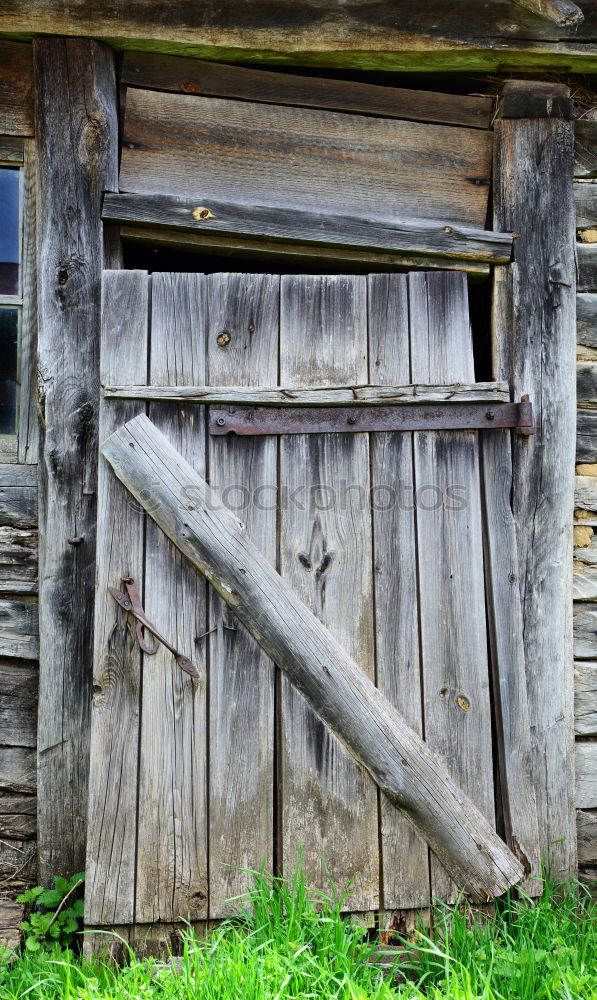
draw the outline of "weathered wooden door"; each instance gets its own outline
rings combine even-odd
[[[507,833],[531,862],[536,860],[536,829],[525,749],[525,694],[511,514],[508,505],[509,431],[488,431],[484,457],[477,430],[235,436],[210,434],[200,394],[177,392],[176,387],[238,387],[283,387],[280,402],[305,397],[299,389],[346,387],[346,400],[359,399],[359,386],[439,386],[420,392],[431,399],[503,400],[505,387],[475,383],[465,275],[451,272],[338,276],[153,274],[126,270],[104,274],[101,441],[134,415],[145,412],[188,462],[218,490],[221,504],[237,512],[260,549],[412,726],[446,762],[452,775],[492,824],[495,819],[494,770],[501,767],[502,794],[516,775],[516,820],[505,808]],[[246,869],[291,871],[299,856],[316,883],[352,887],[346,910],[387,912],[428,906],[432,895],[453,899],[455,888],[426,845],[325,727],[210,588],[189,566],[102,461],[100,475],[95,663],[86,921],[99,926],[220,918],[251,881]],[[202,677],[193,680],[162,645],[152,656],[140,650],[134,623],[107,591],[135,579],[146,615],[176,649],[193,660]],[[499,710],[492,720],[491,675]]]

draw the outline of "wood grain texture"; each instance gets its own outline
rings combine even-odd
[[[37,881],[37,851],[35,841],[30,841],[19,839],[3,839],[0,843],[0,886],[9,886],[11,895],[17,894],[35,885]]]
[[[576,211],[576,223],[578,228],[597,226],[597,183],[593,182],[585,182],[577,181],[574,185],[574,191]]]
[[[597,476],[583,476],[575,476],[574,507],[577,509],[589,511],[593,512],[597,511]]]
[[[597,810],[587,811],[578,809],[576,814],[577,820],[578,858],[580,864],[597,865]]]
[[[391,118],[449,124],[489,129],[492,113],[493,99],[480,95],[466,96],[378,86],[358,82],[271,72],[147,52],[124,52],[122,68],[122,82],[132,87],[230,98],[274,104],[349,111]]]
[[[567,26],[578,26],[584,22],[584,14],[580,7],[571,0],[513,0],[516,4],[558,25]]]
[[[585,293],[577,295],[576,299],[577,311],[577,342],[579,346],[591,349],[597,349],[597,294]]]
[[[137,416],[103,442],[102,451],[121,480],[139,503],[151,508],[151,516],[234,609],[235,615],[248,627],[271,658],[285,671],[325,722],[366,768],[388,797],[407,812],[456,881],[466,887],[472,898],[483,901],[521,879],[522,867],[474,804],[458,789],[449,774],[361,670],[248,539],[242,523],[226,509],[217,509],[217,500],[209,488],[144,416]],[[193,488],[200,509],[189,510],[178,498],[182,482]],[[151,503],[145,491],[150,480],[152,484]]]
[[[92,40],[41,38],[34,41],[37,160],[38,355],[44,417],[44,437],[40,458],[40,523],[44,528],[40,556],[40,626],[45,638],[41,651],[39,739],[39,847],[40,877],[45,881],[59,871],[65,875],[84,869],[85,861],[93,619],[97,473],[98,363],[102,253],[100,206],[102,192],[117,186],[118,127],[113,53]],[[65,205],[77,205],[77,211],[65,211]],[[82,539],[77,545],[68,542],[74,537]],[[65,792],[57,798],[56,787]]]
[[[574,667],[575,689],[575,735],[580,736],[597,736],[597,661],[576,661]]]
[[[423,721],[419,637],[419,600],[417,588],[416,539],[412,433],[371,434],[371,486],[373,533],[374,597],[376,661],[376,684],[388,701],[394,705],[417,734],[423,737]],[[403,815],[383,796],[380,800],[381,894],[380,905],[385,911],[430,906],[429,849]],[[371,275],[368,280],[369,379],[381,383],[390,378],[397,382],[410,382],[410,355],[408,281],[407,275]]]
[[[243,869],[273,869],[274,803],[274,666],[256,642],[230,614],[225,602],[211,589],[209,627],[218,629],[208,637],[210,656],[210,917],[217,918],[230,914],[229,900],[248,889],[252,877]],[[246,385],[277,384],[279,339],[279,276],[263,275],[220,274],[207,277],[209,318],[206,344],[210,385]],[[277,443],[275,439],[209,439],[210,482],[224,504],[237,511],[250,537],[274,565],[277,551],[276,533]]]
[[[594,463],[597,459],[597,413],[591,409],[578,408],[577,412],[576,421],[576,463]]]
[[[578,364],[576,369],[577,375],[576,383],[577,389],[577,403],[580,407],[592,409],[597,408],[597,363],[589,362],[583,362]]]
[[[211,197],[217,201],[285,206],[289,202],[306,211],[371,212],[390,199],[395,213],[407,218],[438,218],[479,228],[484,227],[487,205],[487,183],[490,175],[491,135],[482,131],[320,111],[128,89],[120,177],[120,190],[140,194],[164,194],[196,200],[200,206]]]
[[[34,660],[38,658],[40,649],[38,625],[38,607],[37,602],[3,599],[0,602],[0,655],[20,659]]]
[[[6,463],[8,464],[0,464],[0,487],[4,487],[37,488],[37,480],[38,474],[36,468],[31,466],[18,464]]]
[[[0,786],[3,792],[12,792],[20,794],[35,794],[37,785],[36,776],[36,751],[27,747],[4,747],[0,755]]]
[[[574,604],[573,623],[574,655],[575,660],[580,659],[597,659],[597,606],[581,604]]]
[[[5,527],[0,527],[0,593],[14,594],[18,593],[27,594],[36,594],[38,590],[38,531],[17,529]]]
[[[264,187],[259,193],[262,203],[243,204],[238,196],[248,198],[244,188],[240,191],[230,190],[230,200],[223,201],[221,192],[212,199],[213,181],[205,181],[200,197],[171,196],[169,186],[162,176],[159,181],[161,194],[108,194],[103,201],[102,217],[106,220],[182,229],[200,234],[256,237],[269,241],[295,241],[299,244],[363,248],[370,253],[396,253],[396,263],[406,254],[442,259],[493,263],[510,262],[514,237],[510,235],[441,222],[440,205],[432,222],[420,205],[408,206],[413,214],[423,215],[422,220],[400,219],[394,208],[387,214],[379,191],[375,203],[364,204],[361,212],[353,204],[336,207],[337,197],[332,201],[323,191],[307,208],[289,209],[274,192],[279,185],[279,178],[273,177],[269,194]],[[289,168],[291,172],[298,157],[296,153]],[[364,186],[371,184],[371,178],[363,177]],[[252,189],[252,181],[248,178],[245,182]],[[322,164],[322,179],[327,175]],[[274,208],[266,203],[274,199]],[[453,216],[445,215],[449,223]]]
[[[537,801],[541,854],[552,859],[554,877],[567,877],[575,868],[575,823],[573,793],[573,711],[571,601],[575,394],[575,223],[572,176],[573,130],[571,122],[555,119],[502,120],[496,126],[494,221],[497,228],[513,226],[519,234],[514,265],[495,274],[493,323],[494,377],[511,379],[513,398],[528,392],[533,400],[537,432],[530,439],[513,439],[513,483],[512,506],[517,528],[530,726],[533,749],[533,781]]]
[[[38,494],[37,487],[25,486],[0,486],[0,527],[7,527],[25,529],[37,527],[38,519]]]
[[[27,795],[15,792],[0,791],[0,837],[4,838],[27,839],[35,839],[37,827],[37,801],[35,795]]]
[[[597,291],[597,245],[578,243],[577,248],[578,278],[577,285],[579,292],[593,292]]]
[[[0,162],[11,164],[22,164],[24,159],[24,153],[25,139],[7,136],[0,136]]]
[[[32,45],[6,40],[0,40],[0,133],[9,136],[31,136],[34,134]]]
[[[319,388],[310,386],[300,387],[289,386],[272,388],[261,386],[136,386],[114,385],[103,387],[103,396],[107,399],[137,399],[163,401],[250,405],[270,405],[278,407],[300,405],[385,405],[389,403],[397,405],[409,405],[416,402],[439,402],[508,401],[510,397],[507,383],[480,383],[439,385],[361,385]],[[398,281],[404,280],[404,276],[395,276]],[[389,276],[384,276],[384,281],[389,282]],[[374,370],[371,377],[380,373]]]
[[[592,178],[597,177],[597,120],[577,120],[575,124],[574,177],[581,178]]]
[[[481,19],[477,0],[459,0],[433,9],[433,16],[416,0],[401,0],[397,11],[395,0],[386,0],[371,6],[355,0],[328,8],[318,0],[285,0],[274,7],[266,0],[257,0],[246,8],[238,5],[198,6],[191,0],[174,0],[169,5],[167,19],[147,7],[145,0],[87,0],[84,6],[73,7],[67,0],[38,0],[25,6],[18,0],[4,0],[0,17],[0,30],[32,36],[41,32],[62,35],[89,35],[114,41],[119,47],[148,49],[212,59],[312,66],[423,72],[455,71],[484,72],[522,67],[561,67],[566,71],[593,73],[597,12],[594,0],[582,0],[585,22],[579,26],[563,27],[513,5],[510,0],[488,0]]]
[[[491,747],[487,737],[491,727],[485,600],[478,436],[469,432],[416,432],[413,438],[416,488],[419,590],[422,597],[420,631],[426,743],[446,761],[452,777],[489,821],[494,823],[494,807]],[[435,381],[439,371],[454,381],[474,378],[473,352],[469,321],[466,281],[461,275],[409,274],[409,294],[411,325],[411,377],[415,382]],[[431,876],[432,895],[453,900],[458,893],[436,861],[432,859]],[[460,502],[449,502],[456,486]]]
[[[141,658],[131,623],[106,590],[108,586],[121,587],[122,577],[134,577],[143,599],[144,519],[143,510],[132,502],[105,462],[100,463],[98,486],[99,508],[97,547],[98,552],[95,603],[94,660],[85,905],[86,922],[100,926],[134,921]],[[101,378],[110,380],[118,371],[139,383],[147,378],[149,286],[147,273],[139,271],[104,271],[102,293]],[[101,441],[131,416],[146,410],[143,403],[119,402],[100,406],[99,435]]]
[[[36,748],[37,718],[38,666],[12,659],[0,659],[0,747],[15,746]]]
[[[597,808],[597,741],[577,742],[575,746],[576,772],[576,806],[581,809],[590,809]]]
[[[371,614],[372,572],[371,514],[366,499],[370,487],[368,435],[287,435],[280,440],[280,477],[291,501],[282,506],[280,524],[280,575],[319,618],[372,682],[375,676],[373,623]],[[379,904],[379,869],[376,788],[364,769],[343,749],[287,678],[282,678],[281,717],[282,866],[286,875],[292,873],[302,848],[302,861],[314,884],[325,891],[330,870],[341,893],[353,879],[346,910],[375,910]],[[282,276],[280,302],[280,379],[283,385],[340,385],[367,381],[367,281],[362,276]]]
[[[138,824],[135,923],[171,922],[182,919],[196,920],[208,915],[207,841],[208,837],[206,671],[205,644],[194,639],[207,631],[206,583],[197,576],[158,527],[151,521],[146,525],[144,607],[149,618],[176,648],[192,659],[202,675],[197,681],[181,670],[170,652],[160,645],[156,654],[143,656],[139,769],[139,819]],[[205,332],[208,315],[204,277],[186,274],[154,274],[151,283],[151,298],[149,383],[159,386],[206,379]],[[149,409],[151,419],[202,476],[206,471],[204,411],[194,406],[168,406],[153,402]]]
[[[564,84],[552,81],[545,83],[540,81],[520,80],[505,80],[498,101],[497,116],[510,119],[551,118],[561,118],[570,119],[572,115],[572,104],[569,88]]]
[[[597,566],[587,564],[575,558],[573,566],[573,597],[575,601],[588,601],[597,600]]]

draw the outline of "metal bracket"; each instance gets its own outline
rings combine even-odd
[[[122,608],[133,615],[137,621],[135,632],[139,646],[147,655],[154,655],[159,650],[159,642],[168,649],[174,656],[179,666],[192,677],[200,678],[199,672],[190,659],[180,653],[161,635],[153,624],[148,620],[141,603],[136,584],[133,578],[122,578],[127,591],[127,595],[115,588],[108,587],[109,593]],[[150,643],[143,637],[143,627],[152,634],[156,641]]]
[[[520,403],[473,403],[447,402],[435,404],[414,403],[378,406],[302,406],[274,407],[266,406],[210,407],[209,428],[211,435],[267,435],[451,430],[514,429],[521,435],[533,434],[532,406],[528,396],[522,396]]]

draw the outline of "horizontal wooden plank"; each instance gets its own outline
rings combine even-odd
[[[273,273],[282,266],[287,270],[312,268],[315,273],[344,273],[348,270],[354,273],[411,269],[436,269],[465,271],[470,277],[486,277],[490,272],[490,265],[477,261],[401,252],[385,253],[361,250],[354,248],[327,247],[321,244],[309,245],[296,242],[273,241],[191,232],[182,228],[170,229],[146,226],[120,226],[120,233],[123,240],[169,251],[181,250],[209,256],[211,265],[214,257],[242,259],[270,263]],[[223,262],[222,269],[226,269],[227,264]]]
[[[1,40],[0,45],[0,134],[25,137],[34,135],[32,87],[32,49],[30,44]]]
[[[32,528],[36,526],[38,521],[38,492],[36,487],[22,487],[18,486],[12,487],[0,486],[0,526],[6,526],[22,528]]]
[[[5,527],[0,527],[0,593],[15,594],[19,593],[34,594],[38,592],[38,534],[36,530]]]
[[[466,384],[391,386],[362,385],[320,389],[308,387],[276,388],[224,386],[141,386],[112,385],[103,387],[104,398],[131,399],[182,402],[194,402],[202,404],[267,405],[282,407],[300,404],[338,406],[347,404],[368,406],[393,404],[402,405],[451,401],[456,402],[508,402],[510,397],[507,382],[482,382]],[[226,332],[228,339],[223,346],[230,341],[230,335]]]
[[[577,808],[584,809],[590,809],[597,808],[597,742],[591,741],[576,742],[576,795],[575,800]]]
[[[597,567],[575,559],[573,566],[573,596],[574,600],[590,601],[597,600]]]
[[[574,173],[577,178],[597,178],[597,120],[581,120],[575,122],[575,156]]]
[[[37,781],[37,761],[35,749],[24,747],[3,747],[0,753],[0,789],[25,794],[35,794]]]
[[[7,838],[26,839],[35,838],[37,822],[37,803],[36,796],[0,790],[0,838]]]
[[[575,734],[583,736],[597,736],[597,661],[576,661],[574,666],[575,686]]]
[[[597,659],[597,606],[581,604],[575,604],[573,610],[573,647],[575,660],[582,659]]]
[[[577,181],[574,185],[574,191],[576,211],[576,223],[578,228],[592,227],[597,226],[597,182]]]
[[[2,839],[0,843],[0,884],[6,892],[13,896],[36,883],[37,875],[37,850],[35,841],[16,839],[12,840]]]
[[[5,900],[0,900],[0,944],[9,949],[17,948],[21,940],[20,922],[24,919],[25,905]]]
[[[379,86],[347,80],[338,80],[259,70],[148,52],[128,51],[124,54],[121,81],[133,87],[223,97],[266,103],[340,110],[411,120],[489,129],[493,110],[493,99],[480,95],[468,96]]]
[[[5,163],[21,164],[24,160],[24,140],[19,137],[0,136],[0,162]]]
[[[426,72],[502,72],[518,67],[546,67],[551,71],[594,73],[594,41],[597,33],[595,0],[581,0],[585,21],[579,26],[563,27],[513,5],[511,0],[486,0],[480,17],[478,0],[454,0],[429,7],[417,0],[386,0],[364,5],[361,0],[347,0],[328,9],[317,0],[254,0],[249,4],[198,4],[192,0],[170,0],[167,10],[143,0],[87,0],[73,5],[72,0],[4,0],[0,8],[0,30],[27,37],[42,33],[103,38],[122,48],[149,49],[224,61],[253,62],[375,70]]]
[[[597,511],[597,476],[589,476],[581,475],[575,477],[575,487],[574,502],[575,508],[590,511]]]
[[[37,659],[39,652],[38,625],[38,607],[36,602],[2,599],[0,603],[0,656],[12,657],[21,659]]]
[[[576,451],[576,459],[577,463],[584,462],[592,463],[597,462],[597,413],[593,410],[589,409],[579,408],[577,412],[577,428]]]
[[[592,349],[597,349],[597,293],[582,293],[577,295],[577,342],[580,346]]]
[[[586,243],[588,244],[578,243],[577,248],[578,274],[577,285],[578,292],[593,292],[597,291],[597,244]]]
[[[35,747],[37,731],[37,707],[38,673],[37,666],[10,659],[0,659],[0,747],[10,746]]]
[[[266,205],[244,205],[204,198],[199,205],[195,199],[154,195],[107,194],[104,199],[102,217],[107,221],[176,227],[212,234],[246,235],[269,240],[295,241],[305,244],[348,247],[352,246],[378,252],[405,252],[445,258],[471,259],[489,263],[508,262],[512,254],[513,237],[509,234],[501,234],[454,225],[439,221],[404,221],[380,215],[332,214],[327,212],[273,208]]]
[[[4,463],[0,465],[0,487],[6,487],[35,488],[38,484],[38,474],[36,465],[29,465],[8,463]]]
[[[215,214],[222,221],[226,203],[230,203],[233,218],[242,203],[248,226],[254,205],[293,205],[297,210],[353,216],[370,215],[389,202],[397,218],[443,220],[481,229],[485,224],[491,164],[491,133],[479,130],[368,117],[313,109],[276,106],[128,88],[120,176],[120,190],[143,195],[167,195],[184,199],[191,211],[201,206],[222,202]],[[312,238],[323,242],[321,230]],[[370,245],[362,234],[360,245]],[[273,228],[277,213],[270,213]]]
[[[578,858],[579,864],[597,865],[597,810],[577,810],[577,828],[578,850]]]
[[[597,408],[597,362],[588,362],[584,361],[577,364],[577,401],[578,405],[584,408]]]

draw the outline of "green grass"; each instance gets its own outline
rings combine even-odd
[[[88,963],[65,951],[0,960],[0,1000],[212,1000],[396,1000],[597,1000],[597,905],[577,892],[557,893],[548,885],[545,896],[537,903],[507,899],[498,906],[496,917],[471,924],[471,910],[441,908],[435,913],[433,938],[420,931],[405,949],[390,975],[382,973],[369,964],[376,947],[364,930],[341,919],[342,898],[308,892],[300,871],[289,884],[257,874],[247,907],[238,917],[221,925],[205,943],[197,940],[191,932],[185,935],[184,954],[177,972],[155,962],[137,959],[132,952],[123,969],[108,962]]]

